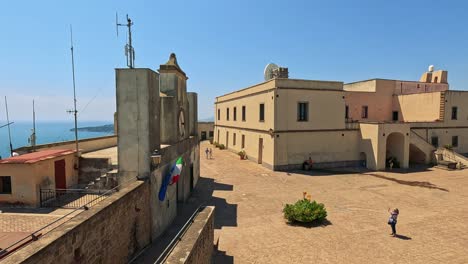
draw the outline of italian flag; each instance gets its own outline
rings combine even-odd
[[[168,186],[171,185],[175,183],[179,180],[183,164],[183,160],[180,156],[176,161],[176,162],[172,167],[168,173],[164,176],[160,189],[158,196],[160,201],[164,201],[166,194]]]
[[[182,157],[179,157],[176,162],[174,166],[172,167],[171,172],[171,181],[170,183],[171,185],[175,183],[179,180],[180,174],[182,170],[183,162]]]

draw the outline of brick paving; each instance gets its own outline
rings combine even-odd
[[[409,173],[381,172],[332,175],[325,173],[314,172],[309,175],[295,173],[273,172],[250,161],[241,161],[237,155],[228,151],[214,149],[214,160],[207,160],[201,154],[201,174],[206,180],[211,181],[212,195],[207,203],[216,205],[215,222],[215,241],[218,245],[218,253],[214,256],[215,263],[392,263],[468,263],[468,183],[468,170],[458,171],[447,171],[430,168],[424,171]],[[288,225],[281,216],[284,203],[292,203],[301,198],[303,190],[309,192],[314,199],[325,204],[330,224],[311,228]],[[400,213],[397,230],[401,237],[395,238],[388,236],[391,231],[387,223],[389,207],[399,207]],[[207,147],[208,143],[202,143],[201,151]]]

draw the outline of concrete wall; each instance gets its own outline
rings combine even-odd
[[[108,136],[98,137],[93,138],[83,139],[79,140],[79,148],[82,153],[84,153],[102,149],[112,147],[117,145],[117,135],[112,135]],[[35,149],[36,151],[49,149],[76,149],[75,141],[71,141],[55,142],[53,143],[36,145]],[[22,147],[14,150],[20,154],[29,153],[33,151],[32,147]]]
[[[108,198],[73,218],[22,249],[12,254],[1,262],[5,264],[22,263],[26,264],[41,263],[47,264],[58,263],[107,263],[111,264],[126,263],[140,250],[151,242],[150,222],[150,211],[148,203],[150,194],[149,189],[149,184],[140,181],[136,181]]]
[[[434,121],[438,120],[440,116],[441,92],[434,92],[430,93],[417,94],[405,95],[399,95],[393,97],[393,111],[399,111],[399,121],[409,122]]]
[[[179,108],[178,110],[177,98],[172,96],[161,97],[161,125],[160,123],[161,131],[160,135],[161,137],[161,144],[173,144],[179,140],[178,122]]]
[[[300,132],[280,133],[275,139],[275,167],[288,170],[288,164],[291,169],[301,167],[302,163],[310,157],[317,166],[329,167],[352,166],[352,163],[359,164],[360,156],[359,146],[360,138],[358,130],[344,130],[340,131],[327,131],[305,132]]]
[[[463,128],[459,128],[441,127],[440,128],[434,127],[430,127],[428,128],[417,128],[411,129],[416,133],[430,143],[432,137],[438,137],[439,147],[442,147],[446,145],[452,145],[452,137],[457,135],[458,139],[458,147],[452,147],[455,152],[464,154],[468,153],[468,127]]]
[[[262,157],[261,164],[268,168],[273,169],[274,161],[274,138],[266,131],[255,131],[238,128],[215,127],[215,137],[214,141],[225,145],[230,150],[236,153],[241,150],[245,151],[248,159],[258,163],[260,154],[259,147],[260,138],[263,140]],[[242,148],[242,134],[245,138],[245,144],[244,148]],[[235,139],[235,145],[234,142],[234,137]]]
[[[445,107],[445,111],[444,122],[446,126],[463,126],[468,127],[468,91],[446,91],[445,94],[445,101],[446,99]],[[457,107],[458,109],[457,119],[452,121],[451,116],[452,107]]]
[[[339,90],[335,91],[331,91],[291,89],[285,89],[279,88],[277,92],[275,109],[276,113],[274,129],[276,131],[307,130],[332,129],[345,129],[345,111],[344,92]],[[298,121],[298,102],[303,102],[308,103],[308,121]]]
[[[55,171],[54,162],[60,160],[64,159],[65,161],[66,187],[70,188],[78,183],[78,177],[77,172],[74,168],[76,161],[75,153],[72,154],[36,162],[37,163],[25,164],[0,164],[0,176],[11,176],[12,194],[0,194],[0,203],[18,203],[35,207],[39,206],[40,200],[40,188],[49,189],[55,189]]]
[[[214,207],[205,207],[194,219],[194,221],[184,234],[180,241],[176,246],[168,257],[165,262],[169,264],[174,263],[198,264],[199,263],[211,263],[212,261],[214,234]]]
[[[187,94],[189,106],[188,112],[189,116],[189,135],[197,135],[198,131],[198,98],[196,93],[191,92]]]
[[[118,123],[119,129],[118,147],[119,181],[122,182],[132,178],[149,176],[150,171],[150,156],[153,151],[160,148],[160,108],[159,85],[159,74],[149,69],[116,69],[116,91]]]

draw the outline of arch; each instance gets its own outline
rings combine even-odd
[[[412,144],[410,144],[409,149],[409,160],[410,164],[425,164],[427,159],[427,157],[425,153],[420,149],[416,146]]]
[[[391,159],[392,161],[393,159],[393,167],[396,168],[403,166],[404,160],[405,142],[405,138],[403,134],[398,132],[394,132],[390,134],[389,134],[387,138],[386,145],[386,167],[389,167]]]

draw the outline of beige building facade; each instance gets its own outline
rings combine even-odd
[[[214,136],[214,122],[200,122],[199,120],[198,125],[198,133],[200,141],[209,140],[213,140]]]
[[[334,167],[364,166],[370,169],[382,170],[391,165],[398,167],[407,168],[413,163],[429,163],[434,161],[434,152],[440,147],[450,144],[457,153],[468,153],[468,114],[467,110],[468,92],[449,90],[446,71],[425,72],[419,82],[409,81],[376,79],[347,84],[340,82],[288,79],[277,78],[237,91],[217,97],[215,101],[215,142],[222,144],[228,149],[237,152],[244,149],[248,158],[274,170],[291,170],[301,168],[305,161],[312,160],[313,166],[319,168]]]

